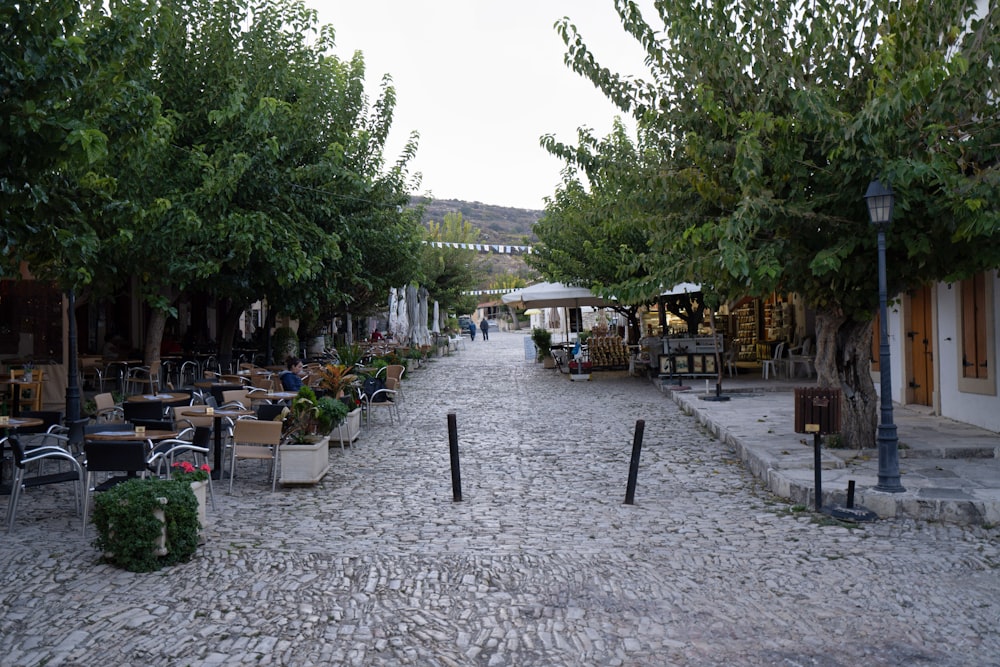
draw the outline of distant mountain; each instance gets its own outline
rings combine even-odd
[[[423,222],[434,221],[441,223],[447,213],[460,213],[464,219],[483,232],[483,241],[489,243],[499,243],[513,245],[521,244],[525,239],[532,241],[536,240],[532,231],[532,226],[542,215],[544,211],[490,205],[477,202],[447,199],[433,199],[428,202],[421,198],[415,197],[411,199],[411,205],[424,203],[425,213]]]

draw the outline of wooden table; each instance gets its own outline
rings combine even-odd
[[[214,444],[212,478],[216,480],[221,479],[223,466],[222,453],[222,436],[221,419],[227,417],[233,419],[240,417],[254,414],[254,410],[229,408],[225,409],[214,409],[211,415],[207,414],[203,406],[186,410],[178,410],[177,414],[181,416],[213,417]]]
[[[179,435],[178,431],[163,430],[157,429],[147,429],[141,434],[133,430],[113,431],[101,431],[85,434],[84,441],[147,441],[157,442],[171,438],[175,438]]]

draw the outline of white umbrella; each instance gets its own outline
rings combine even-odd
[[[523,308],[532,308],[561,307],[566,309],[586,306],[595,307],[605,307],[615,305],[614,301],[597,296],[587,288],[571,286],[560,283],[542,282],[501,296],[503,303]],[[566,318],[566,337],[568,340],[568,332],[569,314],[567,309]]]
[[[398,308],[398,297],[396,288],[390,288],[388,319],[387,327],[389,332],[394,333],[397,331],[398,319],[397,306]]]
[[[566,307],[578,307],[585,306],[602,307],[614,305],[614,301],[597,296],[587,288],[564,285],[565,284],[542,282],[501,296],[503,303],[523,308]]]
[[[440,317],[439,302],[435,300],[433,306],[433,322],[432,329],[433,333],[440,334],[441,330],[440,323]]]
[[[669,296],[690,293],[694,293],[701,292],[702,289],[700,285],[692,283],[679,283],[668,290],[661,293],[661,296]]]
[[[398,294],[396,310],[396,327],[393,332],[396,341],[405,345],[409,339],[409,322],[407,301],[405,288],[400,288],[397,293]]]

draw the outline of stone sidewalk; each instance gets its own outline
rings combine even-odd
[[[27,493],[13,533],[0,535],[0,664],[16,666],[165,665],[539,666],[802,665],[825,667],[994,664],[1000,652],[1000,547],[995,529],[897,518],[850,527],[804,510],[764,489],[727,443],[720,441],[647,380],[611,373],[580,384],[525,360],[522,334],[498,332],[452,356],[434,360],[407,378],[401,423],[390,424],[384,414],[347,450],[330,449],[331,472],[317,486],[270,489],[266,466],[241,465],[232,496],[218,489],[218,509],[209,512],[208,541],[190,562],[147,575],[124,572],[102,563],[89,540],[83,540],[68,490],[50,486]],[[638,419],[646,423],[635,505],[623,504],[633,432]],[[456,413],[464,500],[452,501],[447,414]]]
[[[897,425],[902,493],[886,493],[873,490],[878,481],[878,450],[822,449],[822,485],[824,505],[844,506],[849,480],[856,483],[855,502],[885,518],[898,517],[981,525],[1000,525],[1000,434],[932,415],[918,406],[912,408],[895,406],[893,422]],[[724,379],[723,390],[731,401],[706,401],[704,388],[678,391],[672,382],[660,382],[661,389],[720,438],[733,446],[746,465],[773,493],[813,508],[815,504],[815,479],[812,435],[794,433],[794,387],[808,384],[804,379],[798,382],[744,376]]]

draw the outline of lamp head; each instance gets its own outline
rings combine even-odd
[[[870,218],[871,224],[880,230],[886,229],[890,224],[893,212],[894,196],[891,187],[882,185],[879,180],[874,180],[869,185],[865,195],[866,202]]]

